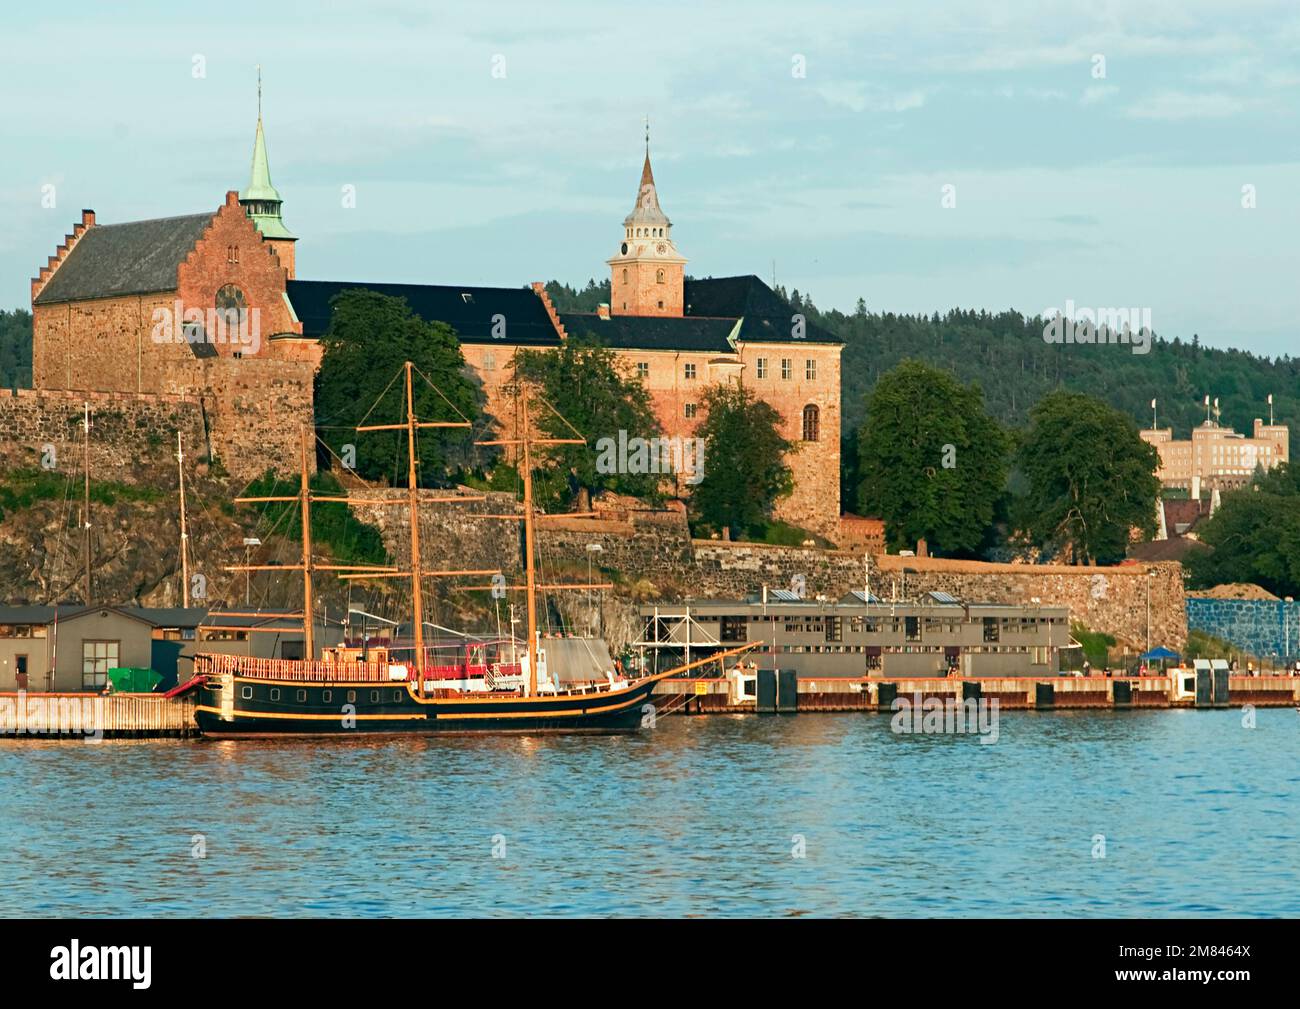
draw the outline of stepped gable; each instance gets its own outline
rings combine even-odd
[[[169,291],[178,288],[177,272],[208,228],[214,215],[209,213],[161,218],[111,225],[96,225],[86,229],[33,300],[38,305]]]

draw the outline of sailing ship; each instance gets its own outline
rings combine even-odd
[[[239,503],[279,502],[300,504],[302,516],[302,560],[302,571],[304,604],[301,615],[305,657],[301,660],[200,653],[194,659],[197,723],[202,734],[216,738],[252,738],[270,736],[344,736],[361,734],[528,733],[619,733],[653,726],[658,710],[651,699],[656,684],[666,678],[737,656],[761,644],[756,642],[650,675],[629,676],[613,668],[597,679],[566,680],[548,667],[538,628],[536,599],[539,591],[563,588],[591,589],[588,585],[537,585],[536,526],[539,517],[532,495],[532,450],[536,445],[585,444],[585,439],[533,438],[525,399],[519,438],[478,442],[487,446],[513,446],[519,450],[523,488],[523,514],[480,516],[524,523],[527,629],[524,649],[513,639],[467,641],[449,661],[435,661],[425,644],[422,581],[436,575],[499,575],[499,571],[426,571],[421,556],[416,436],[424,428],[470,427],[469,421],[420,421],[416,416],[412,386],[414,365],[405,363],[405,419],[398,424],[357,425],[357,432],[402,431],[406,433],[410,571],[374,565],[322,565],[312,561],[310,508],[313,501],[392,504],[392,500],[318,495],[309,490],[309,450],[315,434],[303,429],[299,495],[236,498]],[[332,569],[346,579],[403,578],[411,585],[413,650],[409,661],[396,661],[391,648],[328,647],[315,659],[312,572]],[[228,571],[286,570],[286,566],[233,565]],[[427,499],[432,502],[477,500],[459,496]],[[250,616],[255,614],[228,612],[213,616]]]

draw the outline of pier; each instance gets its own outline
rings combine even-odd
[[[660,715],[756,714],[890,711],[895,698],[937,698],[944,701],[997,700],[999,710],[1164,709],[1174,708],[1283,707],[1300,705],[1300,676],[1235,676],[1205,685],[1198,691],[1191,670],[1179,676],[1015,678],[803,679],[762,669],[745,684],[735,678],[676,678],[658,683],[653,691]],[[116,694],[0,692],[0,738],[156,738],[197,736],[193,694],[168,698],[157,694]]]

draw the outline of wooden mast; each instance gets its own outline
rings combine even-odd
[[[538,638],[536,603],[535,551],[534,546],[535,526],[532,487],[531,440],[529,436],[529,408],[525,397],[523,405],[522,428],[522,446],[524,497],[526,591],[527,595],[527,650],[529,665],[529,696],[535,696],[537,692],[538,652],[537,644]]]
[[[309,662],[314,661],[315,656],[314,639],[314,611],[312,585],[312,553],[310,515],[311,498],[309,485],[308,450],[308,432],[305,426],[300,430],[301,446],[301,466],[300,489],[302,532],[302,563],[304,592],[303,615],[304,645],[304,659]]]
[[[417,425],[413,407],[412,372],[413,364],[408,359],[405,363],[406,425],[408,444],[408,492],[411,560],[410,571],[413,607],[416,687],[417,695],[422,696],[424,691],[422,670],[424,659],[422,580],[419,534],[419,513],[417,467],[415,452],[415,434]]]
[[[184,608],[189,608],[189,587],[186,514],[182,438],[181,431],[177,430],[177,454],[179,481],[180,524],[180,547],[182,566],[182,595]]]
[[[89,403],[85,400],[83,423],[83,465],[84,479],[83,502],[83,532],[84,538],[83,547],[85,571],[85,605],[90,606],[92,602],[92,577],[90,503],[90,469],[89,436],[90,424]]]

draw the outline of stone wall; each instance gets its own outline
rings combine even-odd
[[[209,453],[202,409],[199,400],[180,396],[141,396],[126,394],[18,390],[16,395],[7,391],[0,393],[0,468],[40,468],[60,472],[81,472],[83,457],[83,427],[84,405],[89,403],[92,427],[89,440],[91,475],[121,481],[141,480],[160,465],[175,469],[176,435],[179,430],[187,457],[195,461]]]
[[[1300,602],[1280,600],[1199,598],[1188,597],[1186,601],[1188,625],[1190,629],[1204,632],[1227,641],[1244,651],[1262,659],[1273,656],[1293,662],[1300,657]]]
[[[589,558],[597,569],[616,579],[624,592],[664,599],[742,597],[766,587],[787,589],[801,585],[806,595],[836,598],[863,586],[866,572],[862,553],[692,540],[683,513],[629,510],[605,519],[558,518],[541,523],[537,537],[542,565],[585,575]],[[1062,605],[1091,630],[1112,634],[1123,647],[1146,649],[1150,597],[1150,642],[1181,649],[1188,635],[1180,564],[1170,562],[1090,568],[1049,565],[1019,565],[875,555],[871,559],[871,591],[881,598],[912,598],[929,591],[945,591],[967,601],[1025,604]],[[522,554],[518,524],[473,518],[473,512],[508,513],[517,506],[510,495],[490,495],[488,502],[430,506],[421,513],[422,554],[451,569],[500,568],[509,576],[519,574]],[[404,558],[407,539],[405,509],[357,505],[358,516],[380,526],[389,549]],[[600,551],[588,553],[588,544],[600,544]]]

